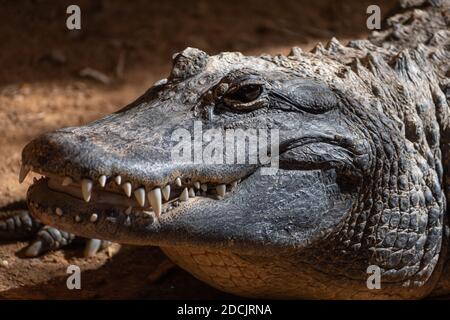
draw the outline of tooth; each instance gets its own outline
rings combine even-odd
[[[165,200],[168,201],[170,197],[170,194],[171,188],[169,184],[167,185],[163,188],[162,189],[162,195]]]
[[[221,185],[216,186],[216,191],[218,195],[222,197],[225,196],[226,190],[226,186],[225,184],[221,184]]]
[[[132,187],[130,182],[127,182],[123,184],[123,188],[125,193],[128,197],[132,197],[131,196]]]
[[[161,194],[161,190],[160,188],[156,188],[149,192],[148,192],[147,196],[150,203],[154,212],[158,218],[161,214],[162,201]]]
[[[201,190],[205,192],[206,192],[208,188],[207,185],[208,184],[202,184],[201,186]]]
[[[63,215],[63,212],[61,208],[56,208],[55,211],[56,215],[61,216]]]
[[[196,189],[200,189],[201,185],[200,186],[200,182],[196,182],[195,181],[194,186]]]
[[[83,197],[86,202],[89,202],[91,198],[91,195],[93,183],[91,180],[87,179],[83,179],[81,183],[81,189]]]
[[[95,213],[93,213],[90,217],[90,221],[92,222],[96,222],[98,218],[98,215]]]
[[[145,189],[143,188],[139,188],[134,191],[134,194],[137,201],[141,207],[144,207],[145,203]]]
[[[31,169],[31,167],[26,165],[22,165],[20,169],[19,178],[19,183],[22,183],[24,181]]]
[[[73,183],[73,179],[69,177],[64,177],[64,178],[61,184],[63,185],[61,186],[67,186]]]
[[[182,201],[187,201],[189,199],[188,190],[189,189],[185,188],[184,189],[179,198],[181,202]]]
[[[121,185],[122,179],[120,175],[119,175],[115,177],[115,181],[117,185]]]
[[[98,180],[101,187],[105,187],[107,178],[105,175],[102,175]]]
[[[89,239],[86,244],[84,250],[83,255],[84,253],[84,257],[92,257],[96,255],[96,253],[102,249],[102,241],[98,239]]]
[[[43,251],[42,246],[43,248],[43,244],[42,240],[37,240],[34,242],[28,247],[27,248],[24,253],[27,257],[35,257],[42,253]]]
[[[189,191],[189,196],[190,198],[194,198],[195,197],[195,193],[194,188],[190,188]]]
[[[234,188],[237,186],[238,182],[236,181],[234,181],[231,183],[231,187]]]
[[[132,207],[130,206],[125,210],[125,214],[128,215],[130,215],[132,211]]]
[[[177,177],[175,181],[175,184],[179,187],[183,186],[182,185],[182,183],[180,177]]]

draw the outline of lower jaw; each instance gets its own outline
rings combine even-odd
[[[170,259],[197,278],[220,290],[241,296],[256,298],[319,298],[301,287],[307,281],[302,278],[296,281],[292,280],[293,270],[276,259],[256,257],[258,259],[242,259],[240,255],[228,250],[208,249],[186,245],[179,245],[158,240],[152,241],[148,240],[149,228],[153,227],[157,230],[157,225],[167,219],[163,214],[159,220],[152,219],[147,215],[133,215],[133,224],[128,227],[123,226],[123,213],[105,204],[99,204],[92,201],[87,203],[82,200],[60,192],[50,189],[45,181],[40,181],[31,186],[28,193],[28,204],[32,213],[44,223],[87,238],[100,238],[122,243],[126,243],[138,245],[153,245],[160,246]],[[94,222],[90,221],[91,212],[99,212],[98,220]],[[56,215],[55,208],[60,208],[63,212],[62,216]],[[81,217],[79,221],[74,221],[77,216]],[[139,242],[148,237],[144,244]],[[202,201],[208,199],[199,199],[194,201]],[[131,232],[134,238],[128,237]]]

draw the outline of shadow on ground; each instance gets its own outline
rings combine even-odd
[[[106,263],[97,269],[83,271],[81,275],[82,290],[68,290],[66,284],[68,275],[54,277],[50,281],[6,290],[0,293],[0,298],[7,299],[61,299],[179,299],[218,299],[237,298],[212,288],[196,279],[178,267],[174,267],[154,283],[147,277],[156,271],[161,263],[165,263],[167,259],[159,249],[154,247],[135,247],[125,246]],[[68,258],[72,259],[77,253],[73,249],[68,251]],[[191,291],[195,288],[195,296]]]

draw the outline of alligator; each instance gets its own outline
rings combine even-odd
[[[174,55],[170,75],[156,83],[138,99],[115,113],[82,126],[59,129],[36,138],[23,148],[21,180],[31,171],[42,175],[28,189],[27,203],[32,216],[47,225],[87,238],[104,239],[125,244],[158,246],[179,266],[201,280],[221,290],[245,297],[269,298],[360,299],[416,299],[450,293],[450,270],[447,261],[448,235],[446,199],[449,195],[450,127],[449,107],[450,5],[448,0],[402,0],[399,11],[386,20],[382,29],[371,34],[367,40],[355,40],[343,45],[333,38],[325,46],[318,44],[310,53],[294,47],[288,55],[246,56],[238,52],[225,52],[212,56],[198,49],[188,48]],[[255,130],[274,134],[267,157],[277,165],[268,169],[268,159],[235,163],[220,161],[227,151],[215,144],[214,158],[207,161],[200,156],[215,139],[220,142],[230,129],[244,133]],[[174,159],[174,151],[183,138],[174,139],[174,132],[188,133],[188,142],[198,125],[211,134],[193,149],[195,160],[185,157]],[[379,270],[379,286],[369,286],[370,270]],[[249,139],[243,149],[249,158],[256,152]],[[191,147],[181,150],[190,155]]]

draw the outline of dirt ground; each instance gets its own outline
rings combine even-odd
[[[89,1],[0,1],[0,178],[0,207],[23,199],[32,176],[19,186],[17,179],[20,163],[20,152],[26,143],[37,135],[61,127],[83,124],[118,109],[135,99],[157,80],[169,74],[172,55],[188,46],[197,47],[211,54],[223,51],[240,51],[246,54],[286,54],[295,45],[310,50],[318,41],[327,42],[333,35],[345,44],[349,39],[366,38],[366,7],[371,4],[379,4],[385,16],[394,8],[395,0],[359,0],[337,1],[330,0],[296,1],[148,1],[93,0]],[[179,268],[174,268],[159,280],[153,281],[169,262],[158,249],[150,247],[115,246],[93,258],[82,258],[80,247],[75,247],[58,251],[36,259],[23,259],[17,254],[27,242],[3,241],[0,245],[0,261],[8,265],[0,265],[0,298],[9,299],[133,298],[160,299],[210,299],[231,297],[200,282]],[[77,4],[81,7],[82,31],[70,31],[65,28],[66,9],[69,4]],[[79,265],[82,270],[82,290],[66,290],[66,269],[69,264]],[[86,67],[100,72],[103,76],[83,76]]]

